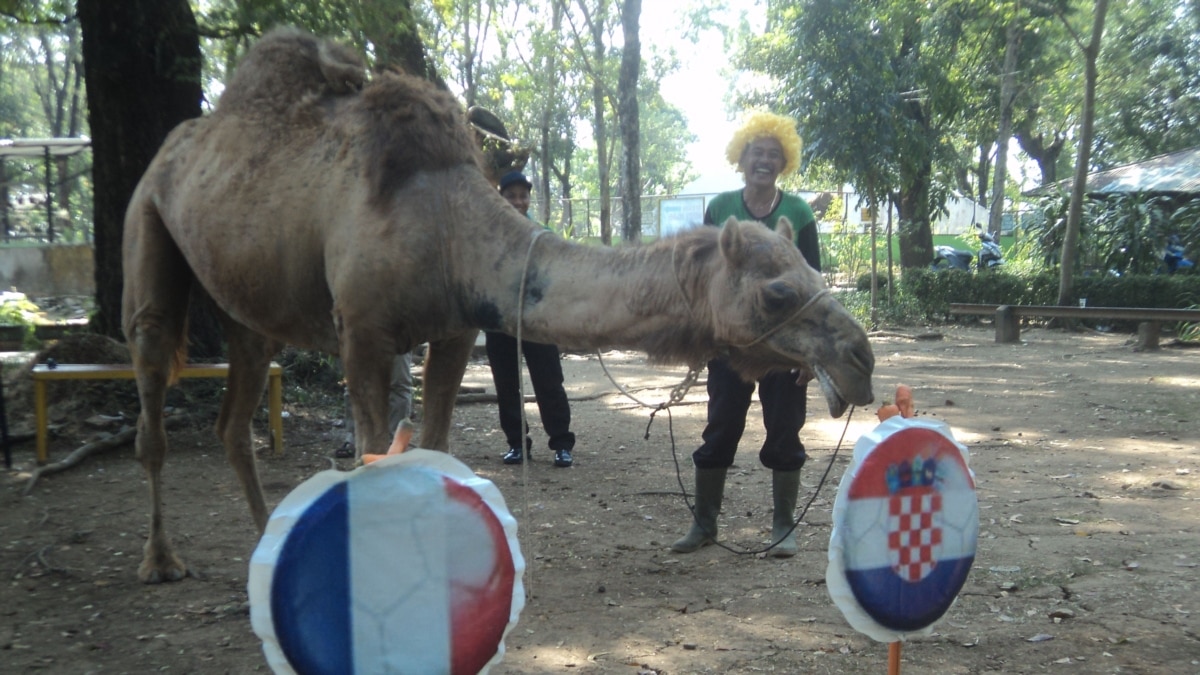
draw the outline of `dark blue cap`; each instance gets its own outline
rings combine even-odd
[[[510,186],[519,183],[525,185],[527,189],[532,189],[532,184],[528,179],[525,174],[519,171],[512,171],[502,176],[499,182],[499,190],[503,191]]]

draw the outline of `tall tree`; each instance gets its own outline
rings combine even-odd
[[[393,0],[383,3],[366,0],[360,0],[353,4],[358,25],[367,44],[371,45],[377,71],[389,66],[398,66],[404,70],[429,80],[446,89],[446,84],[428,53],[419,32],[420,22],[410,0]]]
[[[443,30],[439,31],[443,56],[448,60],[449,72],[454,75],[467,107],[479,104],[479,71],[483,62],[483,48],[488,40],[496,4],[490,0],[451,0],[433,3],[433,9],[437,14]]]
[[[1093,138],[1096,86],[1098,75],[1097,65],[1108,6],[1108,0],[1095,0],[1091,36],[1087,43],[1078,40],[1085,62],[1085,86],[1081,118],[1082,119],[1076,165],[1062,249],[1058,305],[1065,305],[1070,301],[1073,290],[1074,270],[1086,188],[1087,176],[1089,172],[1091,147]],[[1068,22],[1064,15],[1063,22]]]
[[[516,3],[503,13],[504,19],[496,32],[501,56],[488,63],[492,101],[512,122],[518,138],[526,138],[533,143],[533,179],[537,186],[537,217],[543,223],[552,224],[552,213],[557,202],[558,227],[562,231],[571,220],[571,197],[574,187],[574,163],[576,147],[574,113],[579,107],[578,77],[566,67],[567,42],[563,27],[567,6],[566,0],[550,0],[542,7]]]
[[[1005,189],[1008,173],[1007,164],[1009,141],[1012,136],[1013,113],[1017,84],[1017,64],[1021,41],[1024,33],[1021,16],[1015,15],[1009,18],[1005,33],[1006,37],[999,99],[999,128],[996,139],[996,158],[992,192],[989,211],[988,231],[998,237],[1000,233],[1004,204]]]
[[[1056,183],[1061,171],[1066,170],[1064,153],[1069,149],[1068,143],[1078,124],[1080,108],[1077,84],[1082,71],[1071,46],[1071,37],[1058,18],[1060,14],[1073,12],[1072,6],[1079,4],[1080,0],[1052,0],[1052,2],[1022,3],[1022,10],[1028,12],[1029,18],[1024,24],[1018,61],[1019,78],[1014,92],[1013,136],[1021,149],[1038,167],[1041,185]]]
[[[619,125],[622,141],[621,194],[624,217],[623,237],[626,242],[639,242],[641,238],[641,214],[640,135],[638,78],[641,68],[641,45],[639,36],[640,0],[624,0],[621,10],[621,17],[624,39],[618,86],[619,116]]]
[[[598,180],[601,240],[606,245],[612,245],[612,233],[610,168],[613,149],[609,137],[609,114],[614,97],[608,84],[609,54],[607,35],[609,28],[611,0],[577,0],[576,5],[582,15],[587,37],[572,23],[576,54],[590,80],[592,104],[592,132],[597,151],[596,159]]]
[[[84,133],[81,100],[84,91],[78,23],[70,7],[63,3],[40,0],[24,0],[7,17],[0,77],[7,85],[0,94],[0,137],[77,137]],[[43,185],[47,193],[46,231],[51,240],[58,240],[61,235],[59,214],[66,214],[65,224],[70,225],[79,173],[86,170],[87,154],[80,156],[56,155],[49,160],[54,172],[48,176],[46,160],[40,159],[29,162],[13,162],[12,178],[21,182],[36,169],[36,184]],[[3,201],[0,205],[7,233],[12,225],[7,207],[8,181],[0,178]],[[10,176],[8,163],[4,161],[0,174]],[[84,237],[81,232],[70,237],[80,240]]]
[[[1123,75],[1101,78],[1097,83],[1095,131],[1097,141],[1093,146],[1092,170],[1104,168],[1141,160],[1158,155],[1200,145],[1200,106],[1196,103],[1200,90],[1200,4],[1194,1],[1150,0],[1114,4],[1108,21],[1100,61],[1105,72]]]
[[[122,262],[121,247],[125,209],[140,177],[170,130],[182,121],[200,115],[201,88],[200,84],[201,62],[197,24],[188,0],[78,0],[77,7],[83,42],[83,61],[87,84],[88,119],[92,135],[94,187],[94,249],[97,313],[90,324],[93,330],[116,338],[121,335]]]
[[[916,4],[907,2],[862,3],[855,0],[768,1],[768,33],[750,44],[744,63],[774,78],[771,90],[758,98],[797,117],[813,160],[827,162],[839,177],[852,182],[871,204],[880,204],[884,195],[895,202],[899,217],[900,260],[903,267],[927,266],[932,257],[931,215],[944,204],[946,192],[935,184],[934,163],[951,158],[947,136],[963,112],[963,72],[971,72],[965,65],[979,60],[971,22],[973,6],[957,3]]]

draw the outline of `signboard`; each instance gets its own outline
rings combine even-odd
[[[703,224],[703,219],[705,204],[702,196],[661,200],[659,208],[660,237],[669,237],[697,226]]]

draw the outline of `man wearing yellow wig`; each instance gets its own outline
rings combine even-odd
[[[716,195],[709,203],[705,213],[705,224],[718,226],[732,216],[740,220],[758,220],[774,230],[779,218],[786,217],[795,229],[795,243],[810,266],[820,271],[819,241],[813,211],[801,197],[781,191],[776,184],[778,177],[795,171],[799,165],[801,142],[792,119],[760,111],[750,115],[727,146],[726,157],[743,176],[745,188]],[[708,410],[702,445],[692,454],[696,472],[694,518],[690,531],[670,547],[676,552],[689,553],[714,542],[727,471],[732,464],[743,432],[755,384],[744,382],[721,357],[708,362]],[[796,554],[797,546],[792,528],[802,466],[807,456],[798,434],[805,421],[807,384],[799,381],[795,373],[770,373],[757,381],[766,435],[759,457],[763,465],[772,470],[773,501],[772,556],[789,557]]]

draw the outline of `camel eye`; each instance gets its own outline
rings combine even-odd
[[[774,281],[766,286],[762,292],[764,308],[769,312],[778,312],[793,306],[797,303],[799,299],[795,289],[783,281]]]

